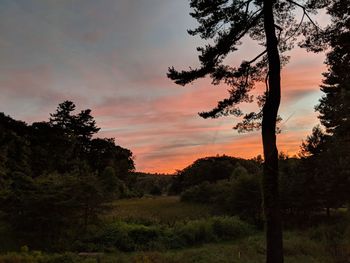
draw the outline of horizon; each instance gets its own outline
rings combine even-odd
[[[152,0],[153,4],[137,3],[125,0],[116,2],[107,0],[97,3],[93,1],[60,2],[16,1],[4,0],[0,12],[0,69],[1,111],[15,119],[29,123],[48,120],[49,116],[63,100],[72,100],[77,106],[77,110],[90,108],[100,130],[97,137],[111,137],[116,139],[116,143],[131,150],[135,157],[136,171],[155,173],[172,173],[187,166],[197,159],[210,156],[225,155],[249,159],[262,153],[260,131],[240,134],[232,130],[235,122],[233,117],[205,120],[198,116],[197,112],[209,110],[227,94],[225,85],[212,87],[208,79],[198,81],[188,87],[179,87],[166,77],[167,67],[172,66],[181,69],[197,66],[197,53],[194,48],[204,42],[187,34],[186,30],[195,27],[195,22],[189,15],[190,9],[187,1],[170,1]],[[326,71],[323,53],[315,54],[296,48],[287,54],[291,56],[290,62],[282,69],[282,104],[279,112],[282,117],[282,133],[277,136],[279,151],[291,155],[297,154],[301,144],[318,120],[314,108],[321,96],[319,86],[322,82],[322,73]],[[242,46],[239,57],[228,58],[232,65],[241,58],[255,57],[251,52],[255,45]]]

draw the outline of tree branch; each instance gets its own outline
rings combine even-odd
[[[311,18],[306,10],[306,7],[292,0],[286,0],[286,1],[299,7],[303,10],[304,15],[306,15],[309,20],[314,26],[317,30],[317,31],[321,29],[317,26],[317,25]]]
[[[290,39],[297,33],[301,26],[305,17],[305,12],[303,12],[303,15],[301,19],[299,24],[295,30],[285,41],[288,41]]]
[[[167,76],[171,79],[175,81],[175,83],[183,86],[191,82],[195,79],[205,77],[206,75],[214,72],[216,68],[218,62],[220,62],[220,58],[228,54],[232,50],[232,46],[244,36],[259,20],[262,17],[263,13],[261,9],[259,9],[251,15],[247,22],[245,26],[240,32],[236,32],[235,28],[231,28],[231,31],[222,36],[221,35],[215,46],[208,46],[204,48],[199,48],[197,49],[203,53],[198,57],[202,65],[200,68],[195,69],[191,69],[191,67],[189,71],[185,71],[177,72],[173,67],[169,68]]]
[[[262,56],[267,53],[267,49],[265,50],[258,55],[253,59],[247,62],[248,64],[252,64],[253,63],[257,60]]]

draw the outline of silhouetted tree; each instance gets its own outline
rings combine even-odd
[[[73,115],[76,107],[74,103],[70,101],[65,101],[59,104],[55,113],[51,114],[50,123],[53,126],[61,128],[67,134],[71,136],[75,136],[85,141],[86,140],[91,139],[92,136],[100,130],[100,128],[96,127],[96,123],[91,114],[91,109],[82,110],[80,113]]]
[[[248,93],[253,89],[255,81],[262,81],[266,74],[266,92],[257,98],[258,103],[263,109],[259,112],[253,112],[246,114],[241,122],[234,127],[240,131],[262,128],[262,134],[264,153],[264,174],[263,178],[264,208],[266,222],[267,252],[266,259],[268,263],[272,262],[276,263],[283,262],[282,227],[279,208],[278,179],[278,153],[276,145],[276,123],[278,119],[278,110],[280,102],[280,75],[281,65],[287,59],[283,56],[281,64],[280,52],[288,51],[292,46],[296,35],[302,32],[307,32],[306,27],[311,24],[315,26],[308,13],[324,6],[328,1],[319,1],[309,0],[301,2],[290,0],[221,0],[217,1],[207,0],[191,0],[190,4],[194,11],[190,14],[198,21],[199,25],[196,29],[188,31],[192,35],[198,35],[204,39],[214,39],[214,43],[196,49],[201,52],[199,59],[201,68],[178,72],[173,68],[169,68],[168,76],[178,84],[185,85],[197,79],[209,75],[212,79],[214,84],[218,84],[223,81],[230,86],[228,98],[219,102],[217,107],[211,111],[200,113],[203,118],[216,117],[231,114],[238,117],[244,116],[242,112],[236,105],[242,102],[252,102],[253,96]],[[223,64],[225,58],[228,54],[236,51],[242,40],[246,35],[258,41],[265,49],[262,53],[250,60],[242,62],[240,66],[235,68]],[[300,7],[304,13],[300,25],[295,22],[293,10]],[[309,18],[309,23],[302,25],[305,17]]]
[[[227,156],[217,156],[215,157],[209,157],[201,158],[197,160],[192,164],[185,168],[181,171],[178,171],[177,178],[177,183],[181,184],[182,190],[189,187],[200,184],[206,181],[212,183],[224,179],[229,180],[231,176],[235,176],[235,170],[238,166],[237,173],[240,169],[238,168],[240,167],[250,173],[257,173],[259,168],[251,161],[246,160]]]
[[[30,127],[28,139],[31,146],[31,154],[30,158],[31,168],[34,176],[55,172],[64,173],[71,171],[78,164],[77,155],[75,154],[77,146],[77,140],[69,137],[63,130],[56,126],[52,126],[49,122],[35,122]]]
[[[89,109],[74,115],[75,106],[73,102],[66,101],[60,104],[56,112],[52,114],[50,122],[39,122],[28,125],[23,122],[14,120],[0,112],[0,212],[2,219],[6,219],[18,235],[31,245],[43,248],[51,244],[57,246],[59,242],[76,238],[92,222],[96,222],[96,218],[104,203],[114,197],[113,193],[126,185],[117,178],[117,176],[127,180],[130,171],[134,169],[132,152],[115,144],[114,139],[92,139],[92,135],[99,130],[96,126]]]
[[[301,157],[307,157],[312,155],[316,155],[316,156],[320,155],[324,150],[325,152],[326,141],[329,136],[326,135],[319,125],[318,125],[313,128],[312,133],[312,134],[307,136],[306,141],[302,143],[301,148]]]
[[[120,180],[119,180],[113,167],[107,166],[104,170],[100,175],[100,179],[102,186],[103,193],[108,197],[114,197],[119,195],[119,191],[118,187],[120,184]]]
[[[127,179],[128,174],[135,169],[132,152],[115,144],[115,140],[112,138],[95,138],[90,141],[90,148],[88,154],[88,158],[90,166],[100,174],[101,174],[106,167],[112,167],[117,175],[121,179]]]
[[[321,87],[321,91],[325,94],[320,100],[320,104],[316,106],[316,110],[320,113],[319,117],[322,125],[326,127],[326,132],[335,136],[336,136],[345,143],[349,143],[350,137],[349,133],[350,125],[350,77],[349,73],[350,69],[350,12],[349,8],[350,2],[349,0],[338,0],[332,2],[332,5],[328,8],[328,12],[332,17],[332,23],[327,30],[325,34],[325,41],[330,45],[331,50],[327,55],[326,63],[328,67],[328,72],[324,73],[325,78]]]
[[[327,54],[326,63],[328,67],[328,71],[323,74],[325,78],[321,86],[321,90],[324,94],[319,103],[315,109],[320,113],[319,117],[321,124],[326,128],[323,132],[319,126],[314,128],[311,134],[302,145],[302,154],[309,157],[306,163],[309,169],[310,173],[314,174],[319,185],[318,191],[319,199],[323,206],[327,208],[327,215],[330,208],[336,208],[344,204],[350,200],[348,192],[350,173],[350,157],[349,153],[350,145],[350,74],[350,19],[349,0],[337,0],[331,2],[327,9],[332,18],[332,23],[327,27],[322,36],[318,38],[314,37],[310,39],[309,48],[315,51],[319,51],[319,42],[321,41],[332,49]]]

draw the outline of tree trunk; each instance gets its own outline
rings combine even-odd
[[[264,15],[264,26],[266,38],[266,44],[268,59],[269,71],[268,86],[268,90],[265,104],[263,108],[262,133],[262,137],[264,153],[263,184],[263,201],[266,224],[266,263],[283,263],[283,253],[282,224],[279,204],[278,169],[278,152],[276,144],[276,123],[280,99],[281,88],[280,81],[280,60],[278,48],[278,41],[276,36],[273,12],[273,6],[276,0],[264,0],[264,5],[263,9]]]

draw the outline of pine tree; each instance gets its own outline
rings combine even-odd
[[[326,131],[331,134],[342,137],[345,139],[349,140],[350,118],[350,12],[349,8],[350,4],[350,0],[339,0],[333,2],[332,6],[329,8],[328,13],[332,16],[333,24],[328,28],[326,38],[325,40],[329,43],[331,50],[327,55],[326,63],[328,67],[328,72],[324,73],[325,78],[321,87],[321,91],[325,94],[320,100],[320,104],[315,109],[320,113],[319,117],[322,125],[326,126]]]
[[[315,182],[317,185],[317,195],[321,204],[327,208],[327,214],[329,215],[330,208],[336,208],[347,203],[350,199],[349,191],[350,181],[350,156],[349,152],[350,146],[350,39],[350,0],[339,0],[332,1],[327,10],[332,18],[332,23],[325,31],[322,37],[315,42],[315,38],[310,40],[310,45],[312,49],[318,51],[318,47],[319,41],[322,41],[331,49],[327,54],[325,63],[328,67],[328,71],[324,75],[324,79],[320,89],[324,94],[319,103],[315,109],[320,113],[319,118],[321,123],[325,128],[324,132],[320,126],[313,128],[312,135],[308,136],[302,147],[302,155],[307,158],[307,165],[310,172],[315,178]]]
[[[305,1],[279,0],[191,0],[190,4],[194,11],[190,14],[200,23],[197,28],[188,32],[192,35],[197,35],[206,40],[213,39],[214,43],[196,49],[200,52],[199,59],[201,67],[180,72],[171,67],[167,76],[178,84],[185,85],[199,78],[210,76],[213,84],[218,84],[223,81],[229,86],[229,98],[220,101],[216,108],[208,112],[203,112],[199,115],[205,118],[216,118],[222,116],[233,115],[244,119],[234,127],[240,131],[262,128],[262,135],[264,154],[264,174],[263,178],[264,208],[266,223],[267,254],[266,261],[270,263],[283,263],[282,227],[279,206],[278,179],[278,152],[276,144],[276,123],[278,119],[278,111],[280,103],[281,91],[280,75],[281,67],[286,60],[282,53],[292,48],[295,38],[301,31],[306,32],[308,27],[313,26],[317,27],[311,19],[308,13],[326,5],[328,1],[319,1],[309,0]],[[238,50],[240,43],[246,35],[257,41],[264,47],[264,51],[254,58],[242,62],[240,66],[234,67],[224,64],[227,55]],[[254,98],[250,93],[257,81],[262,81],[266,78],[266,92],[256,98],[259,106],[263,108],[258,112],[252,112],[244,115],[241,109],[236,106],[243,102],[252,102]],[[300,23],[296,22],[294,10],[299,7],[304,13]],[[302,23],[305,17],[310,21],[306,24]]]
[[[91,115],[91,110],[89,109],[83,110],[79,113],[75,115],[73,114],[75,110],[76,106],[73,102],[69,101],[65,101],[59,104],[55,113],[51,114],[50,124],[63,130],[69,136],[74,136],[85,141],[91,139],[92,136],[100,130],[100,128],[96,127],[96,123],[94,119]]]

